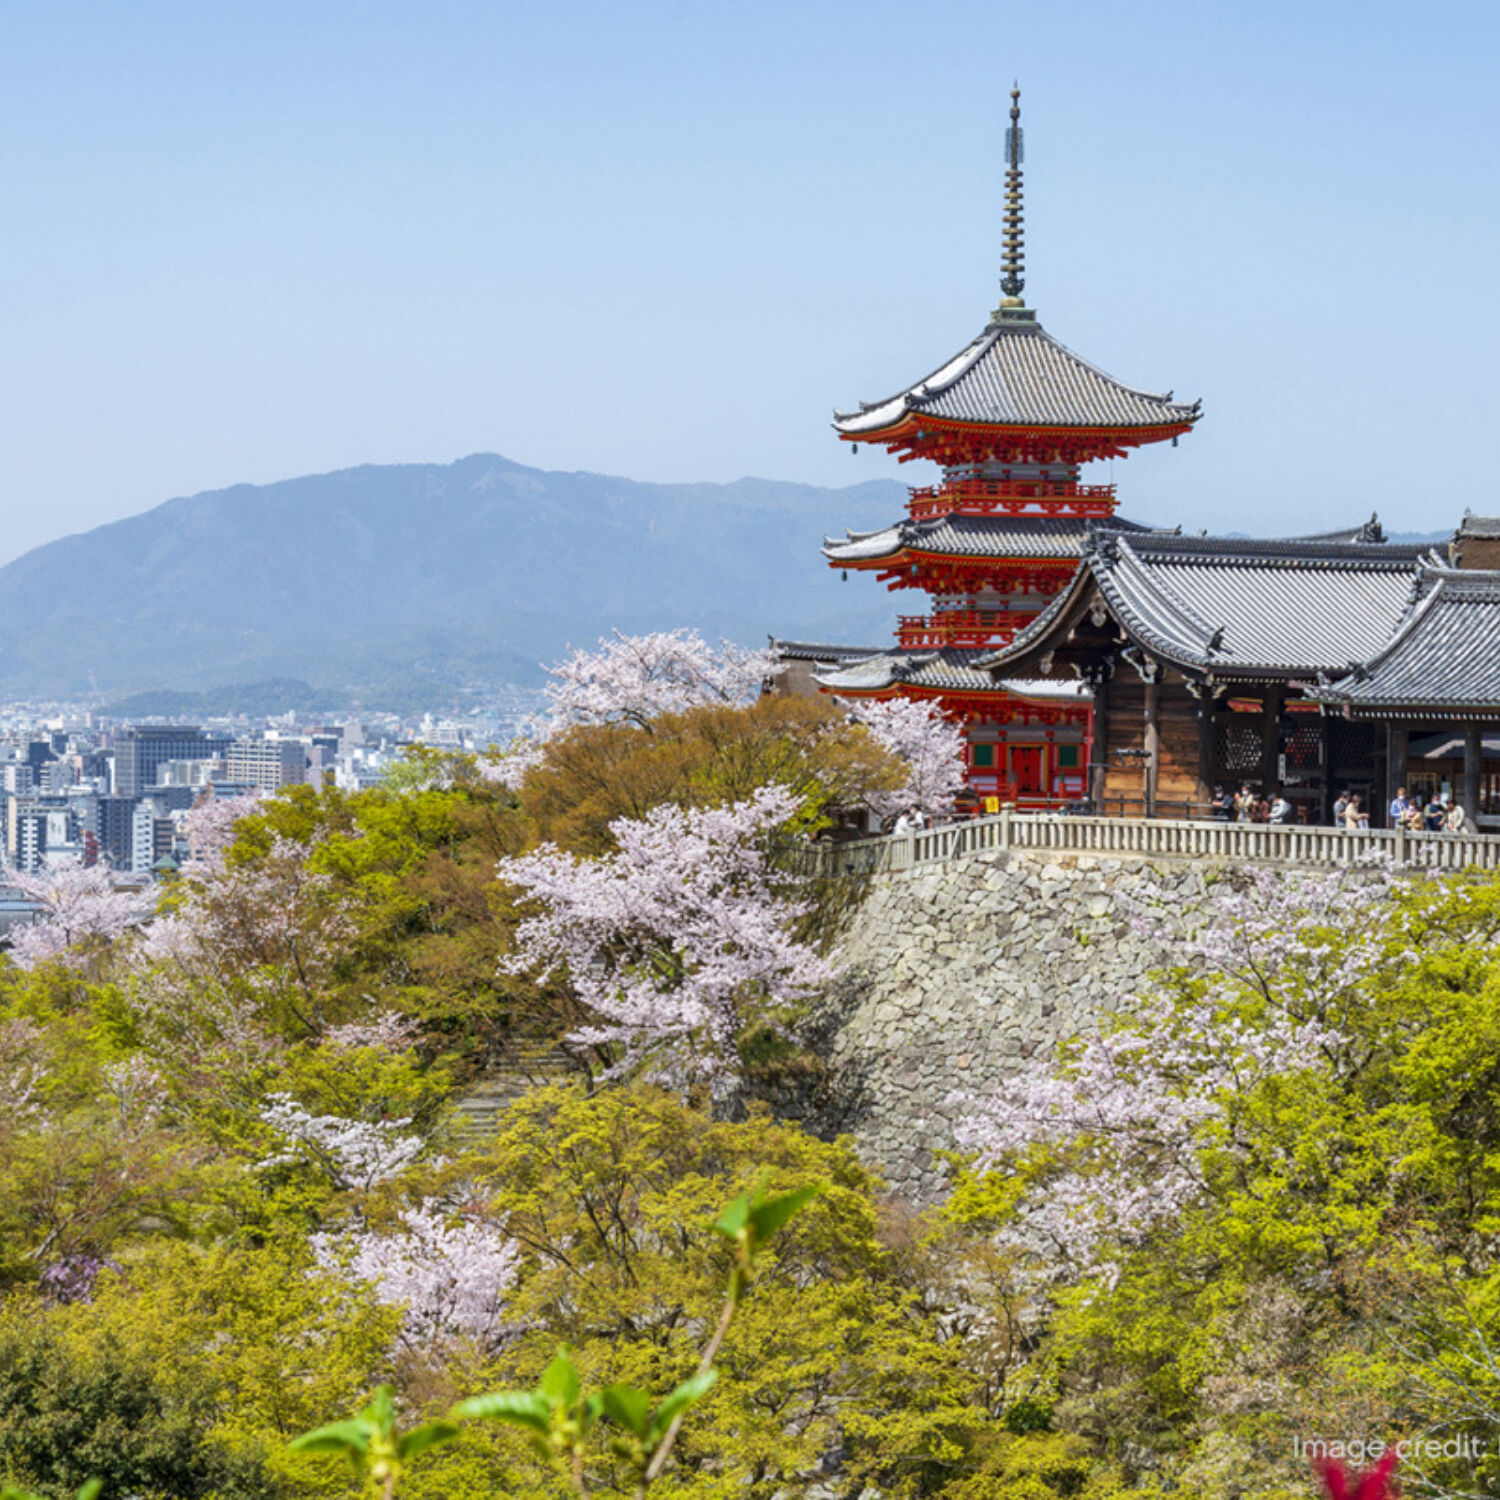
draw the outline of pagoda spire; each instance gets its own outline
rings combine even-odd
[[[1001,289],[1004,294],[997,316],[1006,310],[1025,307],[1021,295],[1024,288],[1024,215],[1022,173],[1024,154],[1023,132],[1020,125],[1019,88],[1017,83],[1011,90],[1010,125],[1005,136],[1006,184]]]

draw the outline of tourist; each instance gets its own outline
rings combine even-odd
[[[1269,821],[1274,824],[1281,825],[1291,824],[1294,820],[1294,809],[1282,790],[1278,788],[1269,810]]]
[[[1232,795],[1222,786],[1216,786],[1211,806],[1211,812],[1214,819],[1221,822],[1227,822],[1232,819],[1235,809],[1235,801]]]
[[[1444,824],[1445,830],[1451,833],[1463,833],[1468,831],[1468,818],[1461,804],[1453,801],[1447,808]]]
[[[1243,784],[1234,800],[1234,809],[1236,820],[1243,823],[1253,821],[1256,800],[1249,783]]]
[[[1395,797],[1388,808],[1390,825],[1393,829],[1405,825],[1409,808],[1406,787],[1398,787]]]
[[[893,836],[902,837],[913,831],[912,826],[908,812],[902,811],[897,818],[892,831]]]
[[[1446,810],[1436,789],[1434,789],[1423,811],[1423,818],[1425,829],[1432,832],[1442,831],[1446,814]]]
[[[1333,813],[1333,821],[1335,827],[1342,830],[1344,826],[1344,820],[1350,801],[1350,793],[1347,789],[1340,793],[1334,804]]]
[[[1369,829],[1369,815],[1361,809],[1361,800],[1358,794],[1350,794],[1347,808],[1344,817],[1344,826],[1346,831],[1359,831]]]

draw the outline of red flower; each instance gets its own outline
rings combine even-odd
[[[1352,1474],[1338,1463],[1330,1460],[1315,1461],[1314,1466],[1325,1484],[1330,1500],[1387,1500],[1396,1493],[1389,1483],[1390,1477],[1399,1462],[1395,1450],[1388,1450],[1374,1468],[1361,1475]]]

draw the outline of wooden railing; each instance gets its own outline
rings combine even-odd
[[[977,515],[1030,511],[1048,515],[1068,515],[1097,518],[1112,515],[1115,499],[1114,485],[1085,485],[1069,482],[1024,480],[996,481],[954,480],[938,486],[911,488],[909,510],[915,518],[944,514]]]
[[[899,616],[897,628],[899,642],[904,647],[941,646],[983,646],[995,643],[1001,635],[1007,639],[1037,619],[1038,610],[947,610],[928,616]]]
[[[948,861],[986,850],[1033,850],[1075,854],[1226,861],[1245,864],[1281,864],[1318,868],[1347,867],[1387,859],[1396,865],[1435,870],[1500,869],[1500,836],[1382,830],[1347,832],[1333,828],[1226,822],[1068,816],[1006,812],[905,835],[807,847],[801,862],[807,873],[825,876],[870,875]]]

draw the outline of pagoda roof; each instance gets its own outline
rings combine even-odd
[[[1355,712],[1411,708],[1445,712],[1500,711],[1500,572],[1456,569],[1435,565],[1422,567],[1406,616],[1380,650],[1333,681],[1308,690],[1308,696],[1327,703],[1350,706]]]
[[[939,649],[889,650],[814,676],[818,683],[832,692],[875,693],[906,685],[949,693],[990,694],[1073,702],[1086,701],[1091,694],[1083,683],[1042,679],[998,679],[975,665],[978,660],[992,654],[988,648],[947,648]]]
[[[1049,335],[1028,311],[1009,310],[992,321],[966,348],[928,376],[882,402],[862,403],[859,412],[835,414],[834,428],[844,437],[874,436],[913,415],[971,424],[1003,427],[1141,429],[1190,426],[1201,414],[1201,402],[1185,403],[1123,385]]]
[[[895,557],[904,552],[980,558],[1079,559],[1087,546],[1090,522],[1084,518],[998,515],[990,516],[953,516],[902,520],[889,527],[866,533],[849,532],[843,541],[825,536],[823,550],[831,564],[853,564]],[[1148,528],[1119,517],[1110,523],[1121,532],[1145,532]]]
[[[793,660],[817,662],[835,662],[857,660],[879,654],[887,648],[879,646],[857,646],[826,643],[793,641],[769,637],[769,650],[779,660]]]
[[[1091,602],[1101,600],[1129,641],[1157,658],[1198,675],[1251,678],[1339,672],[1379,651],[1408,611],[1420,570],[1432,554],[1423,546],[1299,539],[1260,540],[1131,533],[1096,525],[1073,583],[1009,644],[982,657],[984,669],[1009,676],[1052,649],[1062,649]]]

